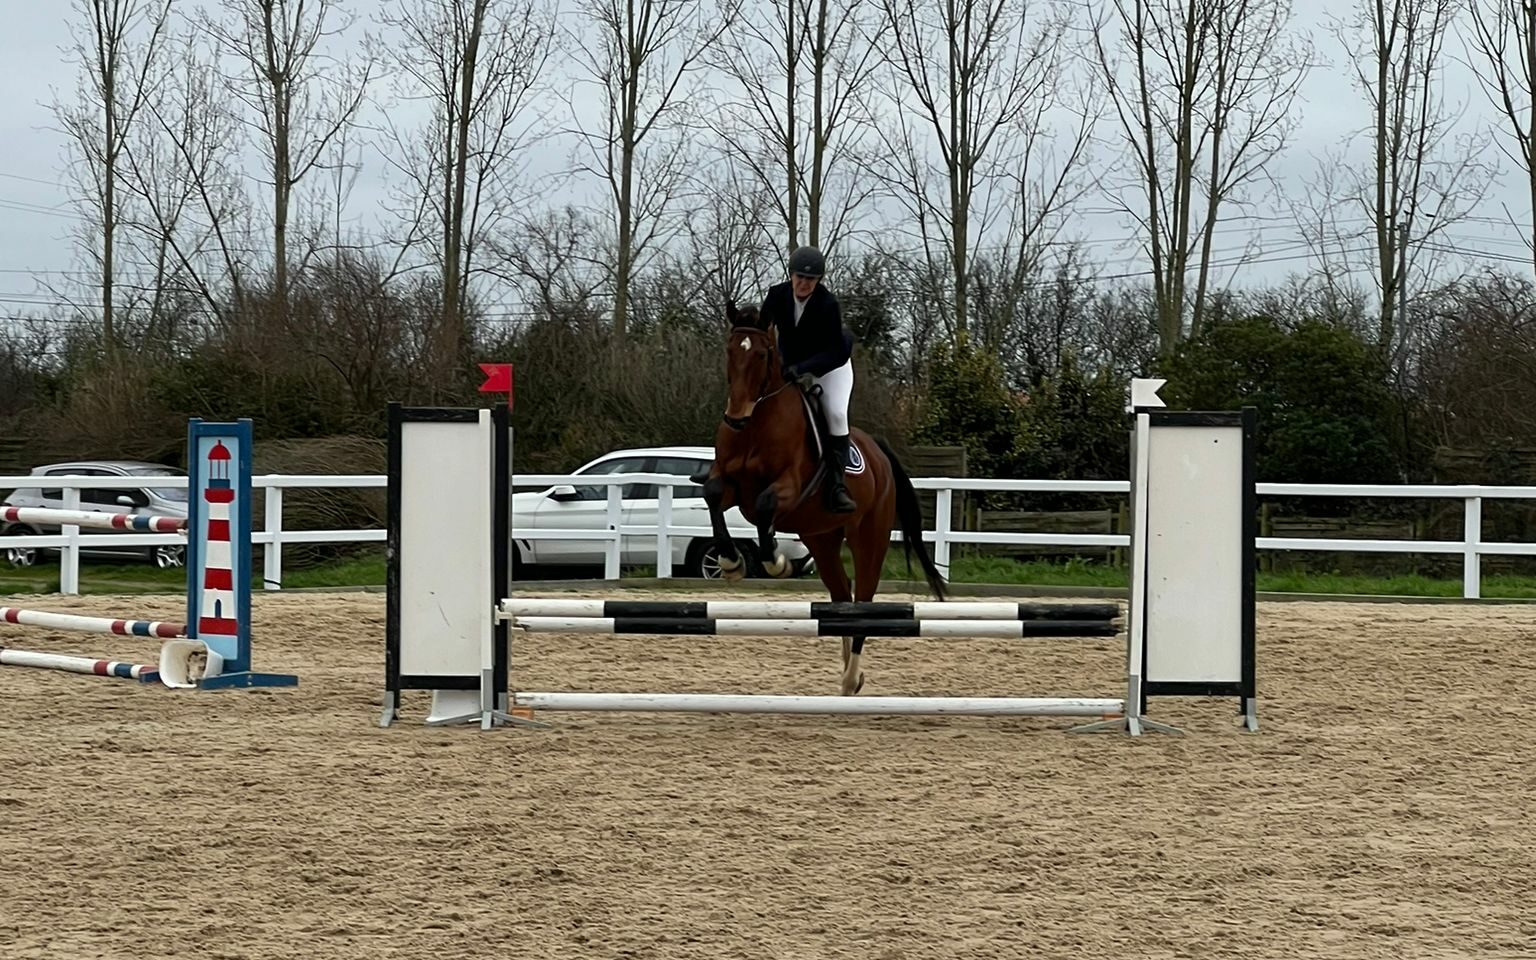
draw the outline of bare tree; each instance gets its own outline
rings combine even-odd
[[[617,343],[625,338],[629,285],[645,253],[670,225],[665,219],[692,168],[681,129],[689,99],[682,82],[701,65],[701,59],[735,15],[734,0],[728,0],[717,16],[697,0],[581,0],[579,7],[589,27],[587,34],[573,37],[573,53],[581,69],[599,88],[600,115],[595,121],[571,103],[587,159],[579,168],[601,179],[611,199],[615,237],[612,268],[612,321]]]
[[[200,301],[209,314],[240,307],[244,298],[243,278],[250,223],[241,212],[248,206],[231,164],[242,141],[239,125],[225,101],[223,80],[190,36],[184,36],[168,51],[152,76],[153,93],[143,107],[147,120],[140,125],[126,154],[125,186],[134,193],[138,213],[135,225],[144,238],[154,269],[154,315],[170,304],[182,308],[188,298]]]
[[[684,215],[685,241],[677,275],[692,277],[684,293],[690,300],[705,303],[718,323],[724,324],[723,304],[731,298],[750,302],[782,273],[782,258],[775,255],[773,247],[763,247],[762,237],[775,233],[772,227],[778,207],[763,189],[756,189],[753,174],[735,166],[700,172],[698,185],[702,199]]]
[[[404,0],[390,22],[403,36],[392,57],[404,84],[403,97],[425,101],[432,111],[422,130],[394,134],[396,149],[390,160],[405,177],[409,188],[407,245],[430,244],[430,258],[440,270],[442,303],[433,347],[427,353],[441,374],[461,366],[469,341],[464,309],[477,268],[477,256],[488,234],[497,230],[514,205],[515,163],[531,134],[537,88],[554,48],[555,19],[543,0]]]
[[[76,185],[94,215],[89,246],[98,267],[103,342],[108,352],[115,352],[119,345],[115,305],[118,233],[123,217],[119,191],[123,177],[124,155],[139,120],[139,114],[152,90],[149,80],[167,31],[171,0],[76,0],[74,8],[80,19],[73,24],[71,55],[82,73],[74,104],[55,103],[54,110],[78,159]]]
[[[525,312],[531,316],[552,317],[574,315],[585,318],[597,315],[595,303],[603,285],[611,251],[605,248],[596,219],[570,207],[550,210],[521,224],[508,239],[491,238],[490,247],[496,258],[493,270],[496,276],[524,290]]]
[[[1536,164],[1533,160],[1533,143],[1536,139],[1536,104],[1532,101],[1536,88],[1536,4],[1526,0],[1466,0],[1472,26],[1470,44],[1482,60],[1473,68],[1498,113],[1507,139],[1513,143],[1504,145],[1503,150],[1517,165],[1526,182],[1528,199],[1536,210]],[[1525,241],[1536,263],[1536,224],[1524,224]]]
[[[758,190],[773,201],[779,220],[773,233],[775,245],[789,252],[804,241],[832,254],[874,192],[868,181],[857,176],[857,161],[871,130],[869,105],[872,83],[878,76],[883,25],[872,5],[855,0],[787,0],[783,3],[751,5],[722,38],[715,59],[720,69],[736,82],[740,95],[728,104],[729,124],[715,126],[729,150],[730,160],[750,173]]]
[[[1445,44],[1454,27],[1458,0],[1361,0],[1351,19],[1334,24],[1335,33],[1354,66],[1354,81],[1369,107],[1369,159],[1354,164],[1340,158],[1326,163],[1313,194],[1323,211],[1309,223],[1308,235],[1330,275],[1346,273],[1351,259],[1367,260],[1379,303],[1375,334],[1378,347],[1401,363],[1410,338],[1406,334],[1407,307],[1451,250],[1440,235],[1466,217],[1485,194],[1493,173],[1481,156],[1485,143],[1481,135],[1458,140],[1455,129],[1460,109],[1444,100],[1442,71]]]
[[[1247,192],[1266,177],[1269,164],[1283,151],[1299,118],[1290,108],[1311,63],[1310,44],[1287,30],[1292,13],[1288,0],[1113,0],[1093,31],[1095,57],[1106,81],[1126,148],[1131,180],[1116,183],[1109,195],[1136,224],[1146,246],[1153,283],[1161,353],[1167,355],[1187,332],[1193,336],[1201,327],[1211,282],[1214,231],[1225,214],[1248,199]],[[1193,296],[1188,291],[1191,269],[1196,271]]]
[[[974,249],[986,243],[1033,258],[1075,194],[1071,183],[1079,173],[1091,126],[1086,113],[1075,109],[1068,43],[1073,7],[1044,0],[880,0],[888,39],[886,56],[891,76],[892,117],[879,127],[884,146],[874,171],[904,211],[910,234],[921,246],[928,275],[943,262],[951,289],[942,300],[953,337],[969,336]],[[1078,120],[1059,140],[1046,115],[1061,112]]]
[[[286,320],[289,260],[288,230],[294,190],[325,159],[330,142],[353,121],[366,96],[374,62],[367,55],[355,64],[334,60],[320,44],[344,31],[351,22],[335,22],[341,15],[337,0],[228,0],[224,19],[216,20],[205,11],[200,14],[202,26],[238,67],[227,79],[230,91],[248,113],[247,124],[253,129],[266,160],[272,188],[273,273],[278,309]]]

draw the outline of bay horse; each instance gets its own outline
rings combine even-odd
[[[722,574],[734,582],[745,576],[745,561],[725,524],[724,513],[735,505],[758,530],[758,562],[770,576],[787,577],[793,568],[775,544],[775,530],[796,535],[807,545],[832,602],[869,601],[875,596],[894,527],[899,520],[909,568],[914,553],[934,594],[945,599],[944,578],[924,546],[920,502],[908,475],[889,445],[857,428],[850,429],[850,466],[844,482],[857,507],[851,514],[827,511],[819,494],[821,458],[808,400],[796,383],[784,381],[776,337],[753,307],[738,309],[733,300],[725,307],[731,330],[726,339],[727,405],[715,438],[715,461],[701,478]],[[866,637],[843,637],[841,694],[856,695],[865,679],[859,663]],[[841,553],[845,540],[853,553],[854,577],[851,585]]]

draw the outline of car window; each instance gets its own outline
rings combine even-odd
[[[82,467],[66,467],[48,470],[45,476],[103,476],[108,475],[105,470]],[[45,488],[41,491],[45,500],[63,501],[65,491],[61,488]],[[100,491],[95,491],[85,488],[79,488],[81,503],[94,503],[90,496]]]
[[[145,467],[132,469],[131,473],[136,476],[157,477],[182,477],[187,475],[184,471],[167,467]],[[185,502],[188,498],[188,490],[184,488],[160,487],[152,487],[151,492],[161,499],[174,502]]]
[[[130,509],[137,510],[148,506],[150,501],[148,494],[143,489],[124,488],[110,490],[88,491],[92,494],[90,502],[106,504],[118,509]],[[117,501],[122,497],[128,497],[132,502],[132,507],[127,507]],[[95,498],[98,493],[101,499]]]
[[[664,457],[657,460],[653,472],[661,474],[670,474],[682,476],[690,476],[698,471],[705,465],[705,461],[699,459],[680,457]],[[673,500],[694,499],[703,499],[703,490],[701,486],[691,484],[683,486],[673,486]]]
[[[617,473],[637,473],[648,472],[645,458],[616,458],[601,462],[581,471],[577,475],[611,475]],[[576,487],[579,499],[606,501],[608,486],[604,485]],[[634,499],[640,491],[647,487],[654,490],[650,485],[626,484],[621,489],[621,497],[625,499]]]

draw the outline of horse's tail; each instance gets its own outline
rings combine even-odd
[[[930,556],[923,538],[923,522],[920,503],[915,488],[901,463],[889,445],[883,439],[875,438],[876,442],[890,463],[895,483],[896,511],[903,538],[903,544],[909,567],[915,551],[927,581],[934,594],[942,601],[946,598],[943,574]]]

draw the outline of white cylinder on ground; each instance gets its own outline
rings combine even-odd
[[[160,680],[165,686],[178,689],[197,689],[200,679],[222,675],[224,661],[222,657],[197,639],[174,639],[162,644],[159,663]]]

